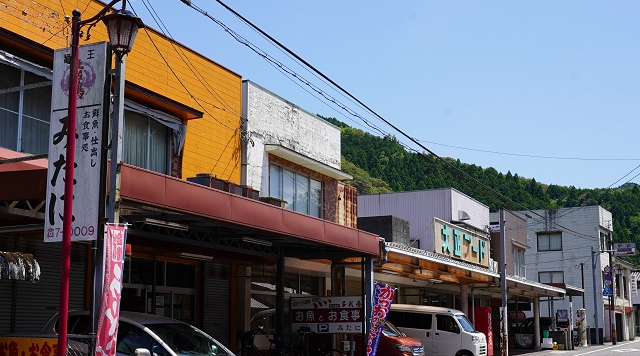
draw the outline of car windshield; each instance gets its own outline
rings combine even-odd
[[[458,321],[462,327],[462,329],[466,331],[467,332],[476,332],[476,331],[473,326],[464,314],[456,314],[455,316]]]
[[[401,337],[406,335],[401,331],[394,325],[390,322],[389,321],[385,321],[383,331],[384,334],[391,337]]]
[[[145,326],[159,337],[178,355],[198,355],[233,356],[230,352],[208,335],[193,327],[187,324],[171,323],[165,324],[150,324]]]

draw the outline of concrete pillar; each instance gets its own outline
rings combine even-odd
[[[535,350],[540,350],[541,348],[541,338],[539,330],[540,330],[540,313],[539,298],[534,298],[533,300],[533,304],[534,326],[534,346]]]
[[[465,315],[469,316],[469,307],[468,309],[469,304],[468,302],[469,286],[467,285],[460,285],[460,309]]]

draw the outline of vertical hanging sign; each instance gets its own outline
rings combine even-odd
[[[106,73],[107,42],[79,46],[77,117],[77,125],[74,170],[74,189],[73,197],[65,197],[64,184],[65,169],[72,167],[67,165],[65,157],[66,153],[69,83],[71,76],[69,62],[71,48],[56,50],[54,54],[54,69],[52,89],[52,110],[50,123],[49,150],[44,237],[44,242],[62,241],[63,209],[64,199],[73,199],[75,203],[73,206],[72,241],[87,240],[96,240],[98,231],[101,162],[104,90]]]
[[[108,225],[105,227],[104,250],[104,276],[102,290],[102,297],[98,322],[96,345],[96,356],[114,356],[116,352],[116,343],[119,315],[122,286],[122,281],[124,264],[127,227],[123,226]]]
[[[375,287],[371,322],[371,326],[368,337],[367,348],[367,356],[375,356],[383,328],[383,325],[388,315],[395,292],[395,288],[385,284],[376,283]]]

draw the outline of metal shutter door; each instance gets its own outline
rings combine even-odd
[[[26,281],[16,281],[16,333],[39,333],[44,325],[59,308],[61,257],[62,244],[54,242],[47,243],[34,239],[22,238],[15,250],[22,252],[32,253],[40,266],[41,272],[40,280],[34,283]],[[69,310],[83,309],[85,297],[86,257],[87,245],[82,243],[72,243],[69,295]],[[9,333],[12,301],[12,281],[0,280],[0,333]]]
[[[228,265],[208,262],[204,264],[204,273],[203,324],[205,331],[226,346],[229,347],[230,343],[230,315],[229,311],[230,297],[230,269]]]

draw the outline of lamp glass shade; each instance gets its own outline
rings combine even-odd
[[[138,29],[144,27],[141,20],[130,12],[125,10],[121,10],[104,16],[102,19],[107,28],[110,43],[113,51],[123,55],[130,52],[137,33]]]

